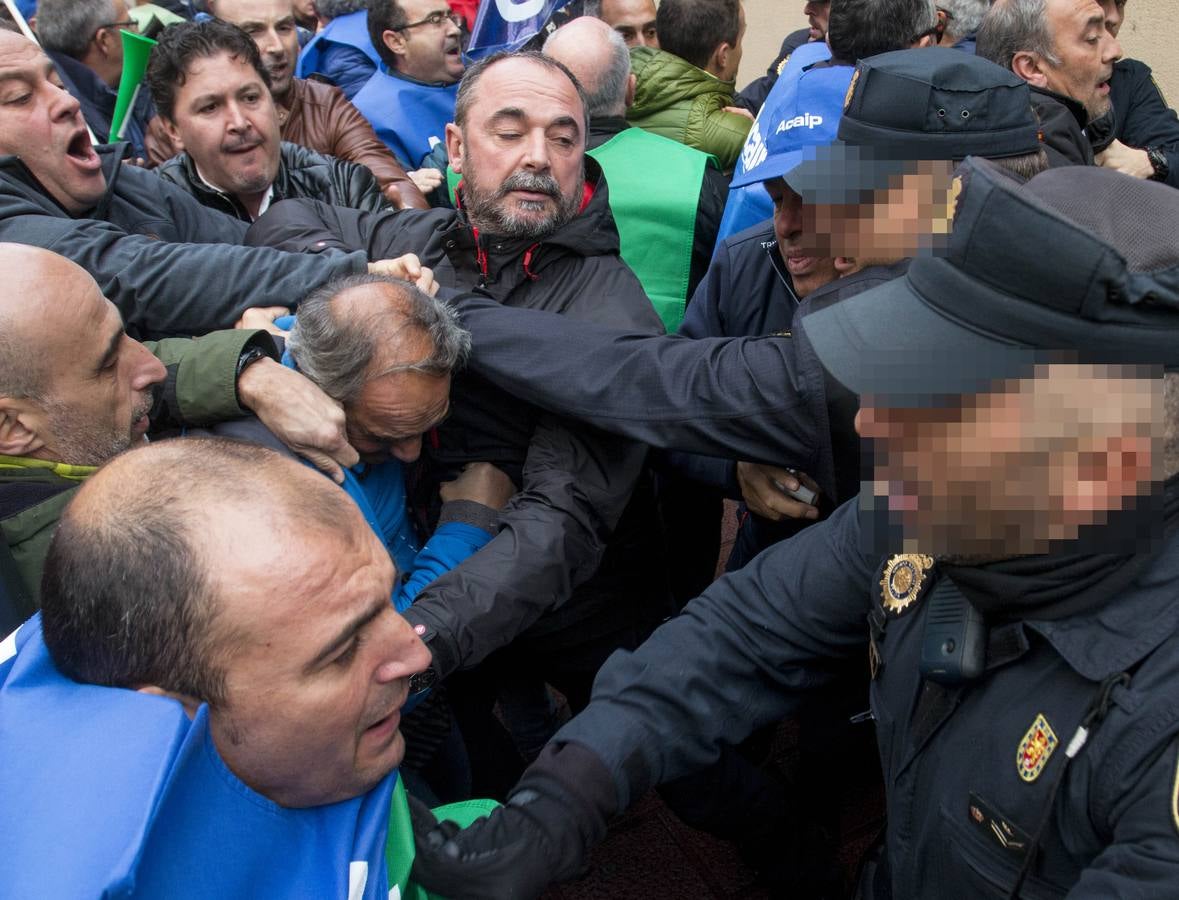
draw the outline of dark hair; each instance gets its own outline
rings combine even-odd
[[[181,495],[184,480],[152,479],[150,503],[145,497],[133,517],[111,515],[63,516],[51,541],[42,577],[42,621],[44,640],[58,668],[69,677],[85,683],[132,688],[152,684],[215,704],[225,702],[225,674],[216,663],[211,637],[216,605],[190,529],[192,519],[183,512],[190,506]]]
[[[222,53],[251,65],[266,86],[270,88],[270,79],[253,38],[236,26],[220,20],[213,19],[200,22],[185,22],[173,24],[162,31],[151,53],[146,74],[146,79],[154,103],[160,115],[166,120],[173,121],[176,91],[186,82],[188,69],[194,59],[214,57]]]
[[[850,64],[881,53],[907,49],[920,37],[936,27],[937,18],[934,0],[836,0],[831,6],[828,24],[827,39],[835,61]]]
[[[664,0],[658,6],[656,14],[656,28],[661,49],[673,54],[700,68],[704,68],[715,50],[721,43],[736,44],[740,30],[740,0]]]
[[[574,74],[562,63],[538,51],[522,51],[514,53],[504,52],[494,53],[478,61],[466,69],[460,83],[455,102],[454,123],[462,129],[473,101],[472,97],[483,74],[494,65],[509,59],[523,59],[531,61],[553,72],[558,72],[566,77],[573,85],[583,106],[584,114],[584,129],[588,134],[589,120],[589,105],[584,89]]]
[[[1028,180],[1049,168],[1049,160],[1045,149],[1042,147],[1034,152],[1010,157],[986,157],[989,161],[1015,175],[1022,180]]]
[[[381,60],[391,69],[397,68],[397,57],[385,44],[382,38],[383,33],[388,30],[396,31],[409,23],[408,17],[397,0],[371,0],[368,4],[367,25],[369,37]]]
[[[318,14],[327,18],[334,18],[369,8],[369,0],[313,0],[313,4]]]

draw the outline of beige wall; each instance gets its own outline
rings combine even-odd
[[[1144,61],[1153,68],[1159,85],[1171,103],[1179,102],[1179,55],[1174,52],[1175,41],[1179,36],[1175,18],[1176,0],[1129,0],[1126,7],[1126,17],[1120,36],[1125,56]],[[783,37],[790,32],[806,25],[806,17],[801,13],[805,0],[744,0],[747,19],[747,28],[738,83],[739,89],[761,74],[775,57]]]

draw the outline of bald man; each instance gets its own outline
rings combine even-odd
[[[396,568],[355,505],[324,477],[271,451],[240,442],[188,438],[140,447],[113,461],[80,489],[61,521],[46,562],[44,608],[0,654],[0,790],[26,814],[0,838],[0,880],[19,896],[211,896],[388,898],[406,890],[411,848],[403,790],[396,769],[404,754],[399,712],[431,655],[389,602]]]
[[[584,15],[554,32],[545,43],[544,53],[566,65],[578,79],[586,93],[590,125],[586,152],[602,165],[610,188],[611,205],[620,234],[622,257],[635,272],[669,332],[677,330],[689,299],[708,268],[727,194],[727,183],[711,157],[687,146],[628,125],[625,114],[634,99],[635,79],[630,70],[630,57],[621,34],[600,19]],[[669,252],[649,253],[651,247],[668,248]],[[699,186],[697,190],[684,190],[685,186]]]
[[[5,585],[17,598],[8,612],[11,626],[36,610],[43,559],[57,519],[78,485],[117,454],[144,440],[145,435],[254,414],[287,445],[341,478],[340,466],[355,463],[357,456],[344,435],[344,417],[338,405],[305,378],[279,364],[273,340],[263,331],[237,330],[213,333],[195,341],[176,339],[145,346],[128,336],[119,312],[84,269],[55,253],[28,245],[0,244],[0,271],[6,272],[6,290],[0,294],[0,527],[19,574]]]

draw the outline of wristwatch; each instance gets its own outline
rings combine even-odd
[[[257,346],[248,346],[240,355],[237,362],[235,374],[235,381],[252,364],[264,358],[269,358],[269,354],[264,350]]]
[[[1161,181],[1165,181],[1169,174],[1169,166],[1166,154],[1160,148],[1146,148],[1148,159],[1154,171],[1149,180]]]

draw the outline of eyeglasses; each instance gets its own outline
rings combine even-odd
[[[457,27],[461,27],[463,20],[461,16],[452,11],[436,11],[419,21],[402,26],[393,30],[402,31],[424,25],[435,27],[441,26],[445,21],[449,21]]]
[[[96,36],[98,32],[104,29],[110,29],[114,28],[125,29],[134,32],[138,32],[138,23],[133,19],[129,19],[124,21],[105,23],[101,24],[96,28],[91,40]]]

